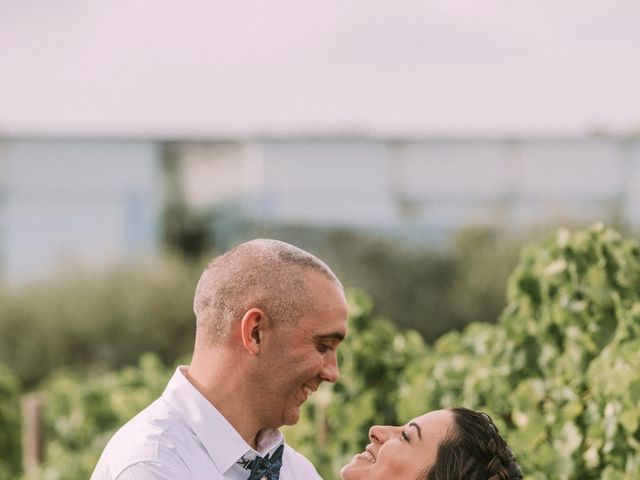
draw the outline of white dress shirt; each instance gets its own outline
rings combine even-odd
[[[240,435],[208,400],[188,381],[183,372],[187,367],[181,366],[175,372],[161,397],[119,429],[107,445],[92,475],[91,480],[242,480],[247,480],[251,473],[240,464],[258,456],[270,455],[285,441],[279,430],[265,430],[259,437],[257,451],[247,444]],[[322,480],[313,465],[303,456],[285,444],[280,480]]]

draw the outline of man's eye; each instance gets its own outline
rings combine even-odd
[[[324,353],[328,352],[328,351],[332,350],[333,347],[331,345],[325,344],[318,344],[318,346],[317,348],[319,352]]]

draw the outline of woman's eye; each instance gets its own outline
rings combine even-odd
[[[409,442],[409,438],[408,434],[404,431],[402,431],[401,435],[404,441],[405,441]]]

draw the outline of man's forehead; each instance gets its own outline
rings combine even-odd
[[[332,280],[321,278],[316,283],[308,284],[309,300],[308,309],[316,312],[320,315],[346,319],[347,313],[347,303],[345,294],[340,284]]]
[[[331,311],[320,311],[314,309],[306,311],[300,320],[297,324],[297,329],[299,334],[315,341],[333,342],[338,343],[345,339],[347,332],[347,316],[346,311],[343,312],[338,309]]]

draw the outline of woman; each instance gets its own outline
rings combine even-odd
[[[401,427],[375,426],[370,429],[369,436],[372,442],[347,465],[341,471],[341,480],[521,480],[522,473],[511,450],[502,437],[488,415],[464,408],[453,408],[429,412]]]

